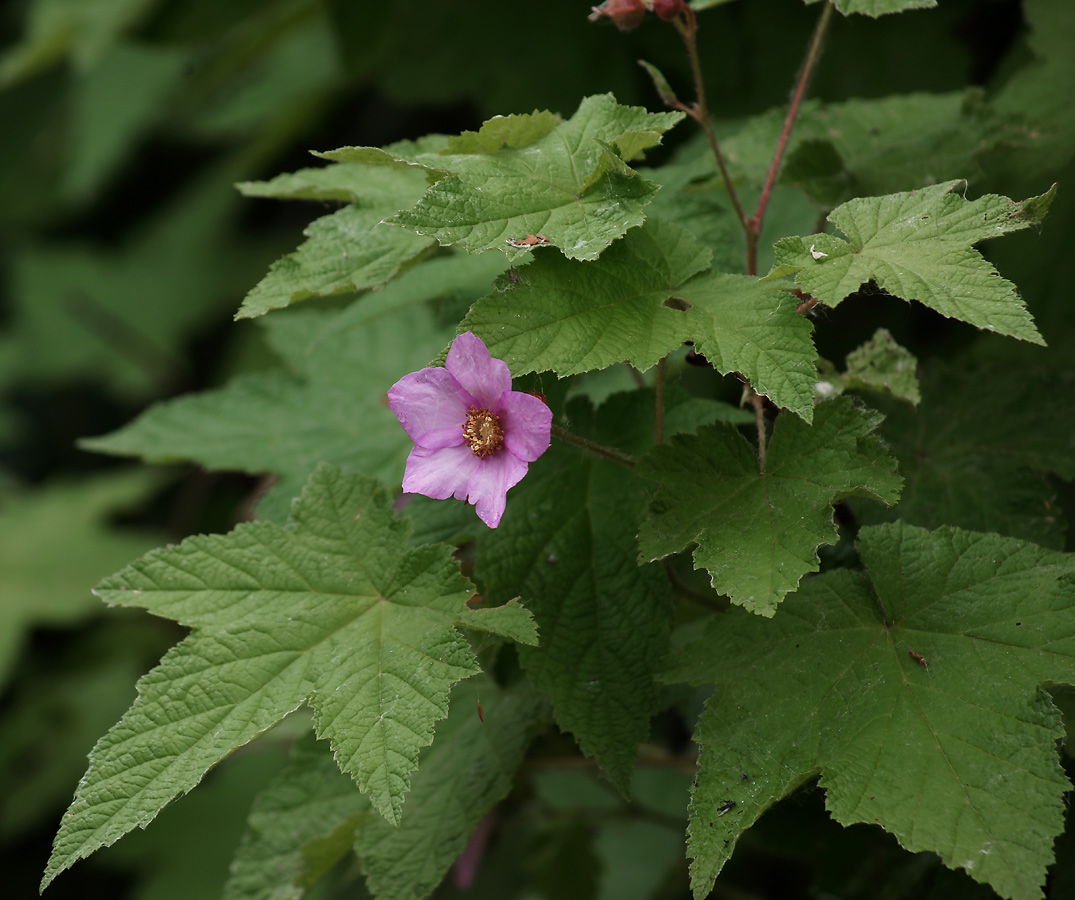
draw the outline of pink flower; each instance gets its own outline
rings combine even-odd
[[[469,331],[457,337],[447,356],[445,368],[426,368],[402,377],[388,392],[389,405],[415,445],[407,460],[402,490],[438,499],[453,497],[473,503],[478,516],[491,528],[497,527],[505,509],[507,491],[525,476],[529,463],[539,458],[549,446],[552,412],[543,401],[532,395],[511,390],[511,375],[505,362],[492,359],[483,341]]]

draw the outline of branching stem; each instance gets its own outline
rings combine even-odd
[[[709,113],[696,38],[698,29],[696,15],[693,9],[687,5],[682,15],[673,20],[675,26],[684,40],[690,62],[697,100],[691,107],[681,107],[698,122],[702,128],[712,151],[725,184],[731,203],[742,226],[749,231],[746,216],[731,179],[717,139],[713,123]]]
[[[595,455],[600,456],[627,467],[633,467],[636,463],[634,459],[618,450],[595,443],[565,430],[554,424],[550,427],[552,436]]]
[[[825,2],[807,51],[769,170],[754,215],[746,222],[747,234],[747,274],[757,275],[757,249],[765,215],[792,131],[799,115],[809,82],[820,54],[824,36],[830,22],[833,8],[830,2]]]

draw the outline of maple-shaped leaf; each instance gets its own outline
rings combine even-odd
[[[883,417],[856,407],[849,399],[841,397],[816,407],[812,427],[797,417],[779,416],[775,425],[763,473],[754,448],[737,430],[723,426],[708,427],[691,436],[678,436],[653,450],[638,463],[638,473],[659,483],[658,490],[639,534],[640,560],[647,562],[667,556],[694,544],[694,567],[707,569],[714,589],[753,612],[772,617],[784,595],[795,589],[804,574],[818,571],[817,547],[837,542],[831,504],[848,496],[866,496],[892,504],[897,498],[902,480],[895,472],[895,462],[872,433]]]
[[[970,202],[954,191],[966,183],[951,181],[910,192],[852,200],[835,209],[827,219],[844,233],[847,239],[828,234],[782,238],[775,246],[775,266],[769,278],[792,273],[803,292],[832,307],[870,281],[889,293],[907,300],[916,300],[946,316],[968,322],[976,327],[1039,344],[1044,343],[1014,285],[1006,280],[972,247],[976,242],[1037,225],[1044,217],[1056,193],[1055,185],[1045,194],[1019,203],[998,195],[986,195]]]
[[[317,734],[330,740],[339,767],[353,776],[376,810],[397,823],[420,748],[432,742],[435,723],[446,715],[451,684],[478,671],[477,663],[457,624],[536,641],[536,632],[521,606],[472,611],[465,603],[472,591],[447,545],[430,545],[407,551],[409,524],[393,517],[391,496],[372,481],[323,465],[317,468],[293,512],[293,528],[266,523],[243,524],[227,535],[193,537],[176,546],[155,551],[99,585],[96,592],[109,603],[141,607],[193,629],[139,684],[139,698],[94,749],[89,768],[59,831],[43,884],[77,860],[153,819],[166,803],[195,786],[210,767],[306,702],[311,705]]]
[[[622,467],[556,443],[513,491],[513,499],[498,529],[482,537],[476,573],[484,594],[497,600],[519,596],[534,615],[542,634],[540,648],[521,650],[520,659],[532,681],[551,696],[559,727],[575,734],[582,750],[596,759],[619,789],[627,794],[639,744],[648,739],[650,719],[657,710],[659,695],[652,673],[668,637],[671,596],[667,577],[659,566],[633,566],[638,526],[652,487]],[[653,438],[653,398],[634,392],[612,398],[594,415],[584,402],[569,406],[573,430],[621,449],[634,450],[630,428]]]
[[[827,399],[847,390],[865,389],[882,393],[914,405],[920,403],[921,395],[916,373],[917,359],[907,350],[898,344],[887,329],[879,328],[869,341],[849,353],[846,358],[846,371],[840,372],[827,360],[819,360],[819,376],[815,389],[819,399]]]
[[[510,241],[525,241],[528,235],[540,236],[570,259],[594,260],[612,242],[643,221],[645,207],[659,189],[625,164],[645,149],[660,143],[661,135],[683,118],[682,112],[652,114],[640,107],[620,106],[610,93],[585,98],[572,118],[566,121],[548,112],[492,118],[477,132],[469,132],[452,139],[439,153],[400,153],[348,147],[324,156],[332,159],[424,167],[437,181],[413,208],[404,210],[387,221],[435,238],[442,244],[456,244],[471,252],[497,248],[514,257],[526,251],[525,246],[514,253]]]
[[[706,273],[691,280],[677,292],[677,297],[689,303],[690,336],[697,350],[722,374],[737,372],[746,377],[757,392],[766,396],[777,406],[786,407],[809,422],[813,418],[817,352],[812,340],[812,326],[805,316],[797,312],[798,299],[788,291],[776,290],[752,277],[732,274]]]
[[[286,316],[271,316],[262,320],[270,342],[287,367],[240,376],[220,389],[167,401],[149,409],[133,422],[108,435],[82,441],[84,448],[158,462],[192,461],[211,469],[275,473],[280,482],[259,506],[258,516],[285,520],[290,502],[318,462],[327,461],[394,484],[401,480],[407,454],[413,445],[384,401],[388,388],[406,373],[423,368],[450,340],[450,334],[436,327],[428,311],[411,306],[419,301],[452,290],[478,298],[504,264],[496,255],[430,260],[390,284],[384,291],[342,311],[294,310]]]
[[[1063,794],[1071,788],[1057,760],[1057,741],[1064,735],[1060,715],[1042,686],[1075,683],[1075,559],[1014,539],[947,528],[933,532],[898,523],[862,529],[858,548],[867,571],[836,570],[806,581],[771,623],[736,611],[712,620],[702,637],[671,658],[667,679],[720,684],[701,718],[694,738],[702,748],[692,797],[688,838],[694,896],[705,897],[741,834],[772,804],[818,774],[830,813],[843,825],[861,822],[881,825],[912,852],[930,851],[1011,900],[1037,899],[1064,819]]]
[[[506,360],[513,372],[552,371],[563,377],[625,361],[642,370],[648,369],[681,344],[690,331],[682,309],[665,304],[684,282],[707,267],[712,253],[683,228],[662,220],[650,219],[640,228],[634,229],[593,262],[584,263],[555,254],[537,254],[531,263],[516,270],[514,280],[502,279],[494,291],[474,304],[459,328],[472,331],[485,341],[493,356]]]
[[[880,396],[867,399],[887,416],[880,429],[908,482],[899,503],[892,511],[878,509],[875,504],[854,504],[860,520],[873,523],[898,516],[909,523],[929,528],[948,524],[983,531],[995,531],[1058,549],[1064,547],[1064,515],[1047,473],[1067,479],[1075,478],[1075,377],[1024,368],[1015,378],[1009,367],[957,366],[932,362],[923,376],[923,400],[917,410]]]
[[[382,223],[385,218],[417,201],[428,185],[422,169],[395,169],[382,166],[343,163],[281,176],[270,182],[243,183],[239,187],[248,196],[315,199],[348,199],[353,203],[315,221],[303,232],[308,239],[294,252],[274,262],[268,273],[247,295],[235,318],[251,318],[309,298],[381,288],[436,243],[432,239]]]

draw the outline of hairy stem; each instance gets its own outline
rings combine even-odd
[[[690,62],[697,100],[694,105],[686,110],[702,127],[715,158],[730,199],[741,225],[749,232],[746,216],[727,169],[719,144],[708,108],[696,38],[698,29],[696,15],[693,9],[687,6],[683,14],[672,21],[684,40]]]
[[[754,214],[747,222],[747,274],[757,275],[757,246],[765,215],[792,131],[797,120],[806,91],[820,54],[824,36],[830,22],[833,8],[830,2],[825,2],[807,51],[769,170]]]
[[[633,458],[614,449],[590,441],[565,430],[554,424],[551,427],[551,434],[558,439],[598,456],[603,457],[626,467],[632,467],[636,464]]]

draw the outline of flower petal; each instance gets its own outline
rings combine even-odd
[[[472,478],[468,487],[469,502],[475,505],[476,513],[488,527],[494,528],[498,526],[505,509],[507,491],[524,477],[529,465],[509,452],[501,452],[482,461],[479,469]]]
[[[446,368],[464,389],[483,406],[495,412],[502,395],[511,390],[511,376],[507,364],[500,360],[492,359],[483,341],[471,332],[466,332],[455,338],[446,360]]]
[[[419,446],[431,450],[460,445],[464,442],[463,429],[471,399],[447,370],[440,368],[427,368],[407,374],[388,390],[389,405],[410,438]]]
[[[446,499],[451,496],[462,501],[466,499],[469,486],[479,472],[482,461],[475,457],[467,445],[431,450],[416,446],[409,454],[402,486],[404,492],[421,494],[434,499]]]
[[[539,458],[549,446],[552,417],[552,411],[541,399],[526,393],[512,391],[502,397],[499,412],[504,433],[505,448],[521,460],[532,462]]]

